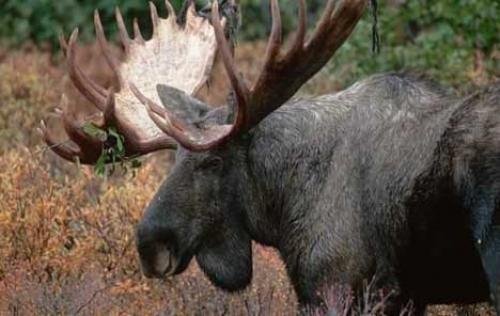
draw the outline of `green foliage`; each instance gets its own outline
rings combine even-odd
[[[106,130],[103,130],[91,123],[87,123],[82,127],[85,133],[100,140],[105,144],[99,157],[94,167],[95,173],[101,176],[112,175],[116,170],[117,163],[121,168],[125,174],[130,168],[133,172],[141,166],[141,162],[137,159],[133,157],[132,158],[126,157],[126,154],[124,144],[125,140],[123,136],[117,132],[115,128],[111,127]]]
[[[406,1],[402,6],[390,6],[381,2],[379,13],[379,31],[381,39],[381,53],[376,55],[371,54],[372,17],[367,13],[350,38],[339,51],[329,66],[328,73],[332,74],[330,79],[336,79],[339,74],[342,82],[338,84],[344,86],[362,78],[368,74],[391,71],[410,70],[423,73],[439,82],[458,87],[465,91],[471,84],[475,54],[478,51],[485,55],[485,74],[491,78],[500,76],[499,60],[489,56],[498,51],[500,39],[500,25],[497,20],[500,15],[500,3],[491,0],[461,1],[449,0],[436,1],[428,0]]]
[[[408,1],[403,13],[400,17],[400,23],[406,21],[412,21],[418,24],[422,28],[433,28],[442,34],[438,34],[445,39],[458,40],[463,41],[463,44],[470,47],[477,47],[486,50],[491,50],[494,44],[498,44],[500,33],[500,25],[498,20],[500,12],[500,3],[497,1],[475,0],[477,1],[465,0],[444,0],[438,1],[422,0],[420,1]]]

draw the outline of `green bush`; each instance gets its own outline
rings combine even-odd
[[[474,66],[474,57],[477,50],[485,55],[484,59],[486,75],[491,78],[500,76],[499,60],[489,56],[498,51],[500,40],[500,25],[497,20],[500,15],[500,3],[492,0],[439,0],[422,0],[418,1],[399,1],[405,4],[398,6],[382,5],[379,12],[379,31],[381,39],[381,52],[377,55],[370,54],[372,21],[368,14],[359,24],[355,32],[334,58],[328,69],[331,74],[341,73],[345,84],[359,79],[367,74],[408,69],[419,71],[440,82],[455,86],[459,86],[463,89],[470,85],[470,76]]]

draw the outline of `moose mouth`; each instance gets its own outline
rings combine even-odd
[[[158,274],[157,272],[158,277],[162,278],[166,278],[174,275],[177,269],[178,265],[178,261],[174,255],[170,252],[170,251],[166,250],[158,253],[155,265],[155,270],[159,272]]]
[[[145,259],[141,258],[141,264],[144,276],[148,278],[155,278],[162,279],[170,277],[174,275],[177,269],[178,265],[178,261],[172,253],[166,249],[162,249],[161,251],[157,252],[154,259],[150,261]]]
[[[181,273],[186,269],[189,263],[191,258],[186,255],[184,259],[176,255],[164,246],[159,246],[156,250],[152,256],[148,258],[145,256],[141,256],[141,264],[143,273],[145,277],[150,278],[165,279]]]

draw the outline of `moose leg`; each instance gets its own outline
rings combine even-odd
[[[490,290],[490,299],[496,309],[497,314],[500,315],[500,210],[494,202],[498,199],[491,197],[497,195],[487,195],[488,199],[478,199],[477,207],[472,209],[472,227],[477,249],[481,258],[483,267],[487,278]]]
[[[477,247],[479,251],[487,278],[489,283],[491,300],[495,307],[498,315],[500,315],[500,223],[491,227],[490,227],[485,240],[479,241]]]

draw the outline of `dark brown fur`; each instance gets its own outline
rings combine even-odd
[[[138,228],[138,248],[146,275],[163,276],[164,271],[158,270],[159,249],[176,264],[175,273],[181,273],[193,256],[215,285],[230,290],[240,290],[250,282],[252,270],[250,240],[277,247],[282,256],[301,303],[318,304],[317,292],[322,286],[340,282],[359,290],[364,280],[376,278],[377,287],[397,290],[392,302],[395,311],[411,298],[419,310],[432,303],[469,303],[491,299],[498,312],[500,305],[500,84],[495,84],[462,100],[431,83],[409,75],[389,74],[371,77],[340,93],[289,102],[248,133],[221,148],[205,153],[194,153],[179,148],[175,166],[149,206]],[[225,111],[218,109],[198,118],[201,124],[215,120],[222,124],[226,119]]]

